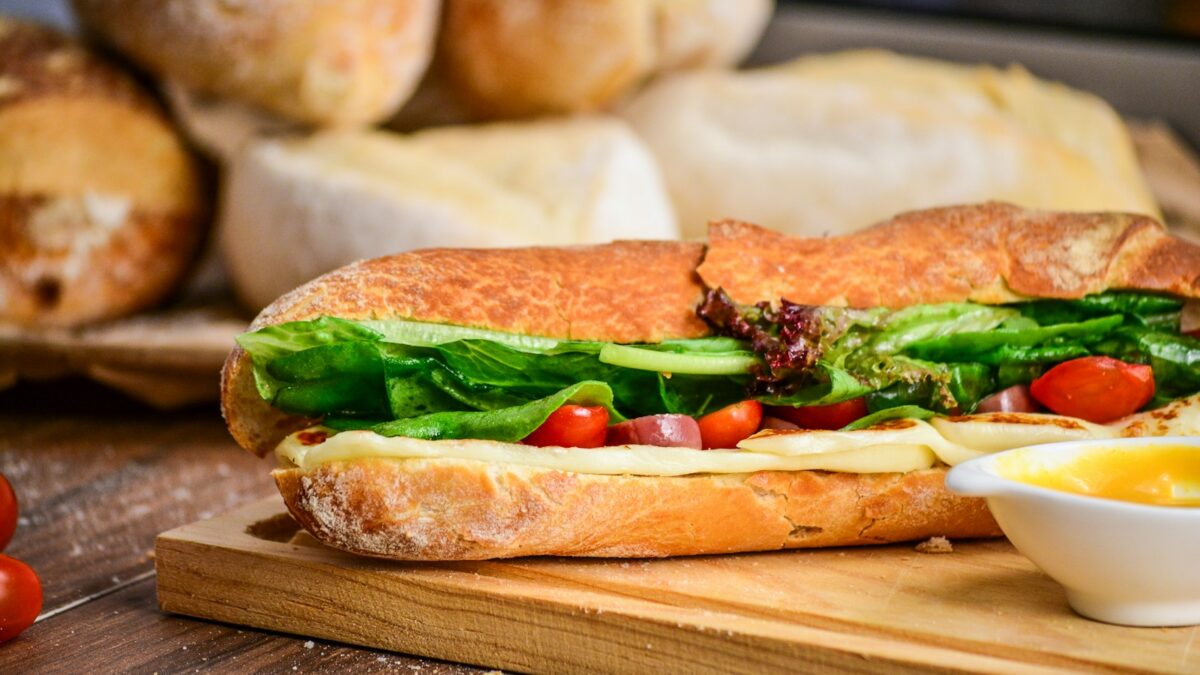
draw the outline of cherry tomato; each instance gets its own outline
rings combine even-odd
[[[6,555],[0,555],[0,643],[10,640],[32,625],[41,610],[43,597],[40,580],[29,566],[22,562]]]
[[[604,446],[609,416],[607,410],[601,406],[589,407],[569,404],[561,407],[555,411],[533,432],[522,441],[527,444],[541,447],[549,446],[593,448]]]
[[[6,478],[0,473],[0,551],[4,550],[10,541],[16,528],[18,517],[18,504],[15,494]]]
[[[1109,357],[1091,356],[1067,361],[1052,368],[1031,384],[1030,391],[1035,399],[1055,413],[1079,418],[1096,423],[1107,423],[1132,413],[1144,406],[1154,396],[1155,386],[1151,366],[1126,363]]]
[[[746,400],[726,407],[698,418],[703,450],[716,448],[729,449],[736,448],[737,443],[758,431],[763,415],[762,405],[758,401]]]
[[[795,424],[804,429],[811,429],[834,430],[839,429],[856,420],[867,415],[868,411],[864,397],[827,405],[795,407],[781,406],[768,408],[769,414]]]

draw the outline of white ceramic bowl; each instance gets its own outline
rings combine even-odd
[[[1200,453],[1200,438],[1163,437],[1053,443],[1011,450],[971,460],[951,468],[946,480],[948,488],[961,494],[985,497],[993,515],[1015,547],[1066,588],[1069,604],[1082,616],[1110,623],[1135,626],[1175,626],[1200,624],[1200,508],[1155,506],[1080,495],[1031,485],[1004,477],[997,472],[996,461],[1002,456],[1020,452],[1029,453],[1034,462],[1048,454],[1065,459],[1097,447],[1132,449],[1158,445],[1187,446]]]

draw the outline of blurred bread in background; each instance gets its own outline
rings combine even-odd
[[[621,111],[658,159],[685,236],[700,236],[710,218],[735,217],[785,231],[808,236],[849,232],[903,211],[947,204],[1002,200],[1033,208],[1128,211],[1158,216],[1158,209],[1140,172],[1128,132],[1114,109],[1096,96],[1037,79],[1019,67],[966,66],[875,51],[861,51],[803,57],[784,64],[742,72],[712,71],[682,74],[658,81],[632,99]]]
[[[201,237],[204,211],[196,166],[155,100],[126,74],[59,33],[37,25],[0,17],[0,321],[29,326],[70,326],[124,315],[152,306],[171,293],[186,270]]]
[[[235,289],[246,304],[256,309],[311,278],[352,261],[415,248],[450,246],[482,247],[590,243],[622,238],[671,239],[680,235],[654,160],[634,134],[618,119],[595,117],[577,118],[445,128],[404,135],[381,131],[327,132],[304,138],[262,140],[245,146],[232,160],[222,198],[220,226],[221,244]]]
[[[143,67],[165,80],[175,80],[202,93],[220,95],[248,102],[285,117],[320,126],[356,126],[386,119],[407,99],[425,71],[433,49],[440,0],[72,0],[80,22]]]
[[[772,13],[773,0],[446,0],[438,54],[438,73],[475,114],[488,118],[514,117],[596,110],[618,99],[652,75],[680,69],[728,66],[740,61],[755,45]]]

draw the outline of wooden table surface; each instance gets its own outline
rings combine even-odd
[[[157,533],[275,493],[267,462],[238,449],[227,434],[215,406],[168,414],[150,410],[83,380],[47,385],[21,385],[0,395],[0,470],[12,483],[21,506],[19,526],[7,553],[32,565],[45,587],[43,612],[37,623],[15,640],[0,646],[0,672],[300,672],[335,669],[359,672],[452,673],[479,672],[474,668],[164,614],[156,605],[153,547]]]

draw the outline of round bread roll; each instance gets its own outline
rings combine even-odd
[[[80,20],[144,67],[162,77],[178,81],[201,92],[227,96],[246,101],[295,120],[326,126],[361,125],[386,118],[408,98],[427,66],[432,53],[439,0],[155,0],[73,0]]]
[[[127,75],[51,29],[0,17],[0,321],[32,326],[69,326],[129,314],[155,304],[173,290],[191,260],[201,235],[202,213],[198,174],[191,157],[154,100]]]
[[[236,289],[247,306],[257,309],[305,281],[355,260],[413,249],[446,246],[490,247],[592,243],[618,238],[673,239],[680,234],[654,161],[634,134],[615,118],[579,117],[543,121],[442,128],[406,135],[384,132],[327,132],[306,138],[260,141],[245,147],[231,162],[219,217],[221,245]]]
[[[508,117],[587,110],[594,110],[622,96],[650,75],[675,69],[731,65],[745,56],[757,41],[770,15],[774,2],[767,0],[447,0],[439,50],[439,67],[460,97],[477,113],[485,117]]]
[[[1139,169],[1130,138],[1120,118],[1105,102],[1089,94],[1038,80],[1017,66],[1003,71],[988,67],[970,67],[871,51],[804,57],[786,64],[751,71],[686,73],[659,81],[629,101],[621,112],[656,155],[686,236],[700,236],[711,218],[735,217],[799,235],[841,234],[865,227],[894,213],[940,205],[1001,200],[1028,207],[1054,210],[1125,211],[1158,216],[1157,208]]]

